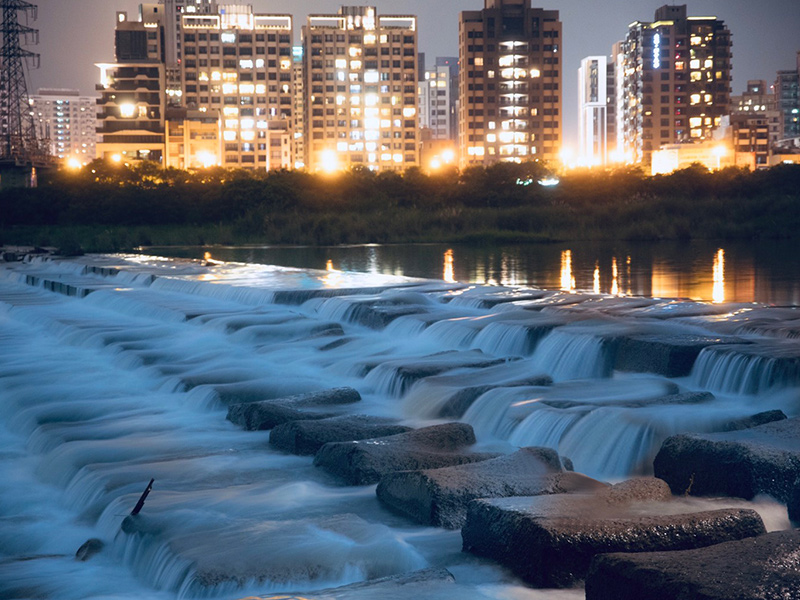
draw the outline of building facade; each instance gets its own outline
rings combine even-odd
[[[456,110],[458,91],[458,59],[454,57],[437,57],[434,69],[425,69],[419,84],[419,123],[421,128],[429,130],[430,139],[437,140],[457,140],[457,114]]]
[[[731,35],[723,21],[715,17],[689,17],[686,5],[665,5],[657,10],[654,22],[632,22],[622,48],[623,58],[620,76],[623,84],[622,105],[618,108],[622,113],[624,151],[636,162],[650,163],[653,151],[665,145],[704,142],[712,139],[714,132],[730,109]]]
[[[77,164],[86,164],[96,158],[97,123],[96,108],[97,97],[93,96],[81,96],[79,90],[59,89],[39,89],[37,94],[29,96],[38,139],[49,140],[51,154],[61,160],[73,162]]]
[[[305,123],[305,165],[313,171],[329,171],[361,165],[375,171],[400,170],[419,165],[417,18],[409,15],[378,15],[373,6],[343,6],[337,14],[311,15],[302,30],[304,51]]]
[[[775,85],[776,108],[781,114],[781,127],[780,140],[786,140],[783,145],[791,145],[789,141],[800,137],[800,51],[797,52],[797,68],[778,72]],[[800,146],[798,141],[794,146]]]
[[[490,165],[499,161],[519,162],[538,159],[552,160],[558,156],[562,140],[562,28],[558,11],[532,8],[529,0],[485,0],[484,10],[461,12],[459,24],[459,60],[461,65],[459,83],[459,148],[461,166]]]
[[[139,20],[129,20],[126,12],[117,12],[115,35],[115,63],[97,63],[101,71],[101,82],[96,88],[100,95],[97,101],[97,157],[119,161],[132,162],[143,160],[163,161],[165,146],[165,112],[166,108],[163,23],[160,17],[143,11],[139,16]]]
[[[219,114],[221,119],[222,145],[219,165],[229,168],[270,169],[277,165],[270,155],[274,136],[280,135],[283,140],[280,144],[291,143],[294,96],[292,51],[292,16],[254,13],[250,6],[228,5],[218,7],[216,12],[182,13],[180,35],[182,58],[180,65],[182,97],[182,104],[186,109]],[[292,166],[289,160],[280,162],[280,166]]]
[[[782,113],[777,110],[775,94],[765,80],[749,80],[745,91],[741,95],[731,96],[731,112],[730,123],[735,152],[753,152],[755,157],[754,168],[758,168],[768,166],[771,149],[781,138],[783,131],[783,124]]]
[[[590,56],[582,59],[578,74],[579,140],[579,155],[582,161],[589,165],[604,165],[606,161],[608,148],[608,61],[606,56]]]

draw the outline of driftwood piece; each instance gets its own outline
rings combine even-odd
[[[155,479],[151,479],[148,485],[140,497],[130,514],[132,516],[136,516],[141,510],[144,504],[146,499],[151,491]]]

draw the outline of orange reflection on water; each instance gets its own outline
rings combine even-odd
[[[325,276],[320,278],[324,285],[332,287],[336,287],[341,281],[342,276],[341,271],[335,269],[333,265],[332,260],[328,259],[326,263],[326,271],[329,273]]]
[[[600,275],[599,262],[596,262],[593,274],[593,293],[597,294],[601,294],[600,283]]]
[[[610,293],[613,295],[619,295],[618,272],[617,261],[616,257],[612,257],[612,284]]]
[[[713,278],[712,301],[715,303],[721,303],[725,301],[725,282],[724,271],[725,267],[724,256],[724,250],[720,248],[714,256],[713,267]]]
[[[448,283],[456,283],[454,275],[454,258],[452,249],[448,249],[444,254],[444,259],[443,280]]]
[[[574,291],[576,286],[572,265],[572,255],[571,250],[564,250],[561,254],[561,279],[560,277],[561,290],[566,291]]]

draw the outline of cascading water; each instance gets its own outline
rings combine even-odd
[[[414,426],[442,419],[460,419],[473,425],[480,445],[508,450],[527,445],[550,446],[573,460],[576,469],[602,479],[644,472],[663,438],[675,432],[713,429],[730,420],[769,408],[797,391],[792,340],[770,345],[751,332],[752,349],[703,351],[691,378],[678,379],[614,372],[614,337],[652,329],[652,315],[671,312],[690,315],[695,330],[703,330],[703,310],[667,303],[610,300],[607,315],[601,298],[564,297],[548,292],[474,288],[416,280],[230,264],[213,265],[148,257],[119,257],[34,261],[0,267],[0,593],[0,597],[58,599],[239,597],[285,591],[301,592],[429,567],[446,567],[457,576],[458,588],[431,587],[430,598],[580,598],[581,591],[531,592],[491,563],[461,554],[458,533],[416,526],[378,505],[373,487],[348,487],[313,465],[311,458],[286,455],[269,447],[269,431],[245,432],[224,419],[229,404],[346,386],[358,389],[363,401],[344,407],[345,413],[393,417]],[[719,393],[701,406],[668,400],[680,392],[708,389]],[[106,547],[86,563],[74,560],[75,551],[89,538],[100,538]],[[150,478],[155,485],[137,520],[125,520]],[[579,312],[597,316],[603,327],[574,323]],[[755,374],[733,382],[739,359]],[[533,303],[547,311],[523,309]]]

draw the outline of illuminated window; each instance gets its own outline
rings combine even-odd
[[[223,43],[235,43],[236,39],[236,37],[235,33],[230,32],[226,32],[221,34],[220,39]]]
[[[700,69],[700,60],[698,59],[694,59],[690,60],[690,68],[694,70],[699,69]]]
[[[249,59],[240,59],[239,63],[239,67],[242,69],[252,69],[254,65],[253,61]]]
[[[474,60],[475,67],[476,66],[483,66],[484,62],[483,57],[476,57]]]
[[[133,118],[136,113],[136,108],[134,104],[127,103],[119,105],[120,117],[125,118]]]

